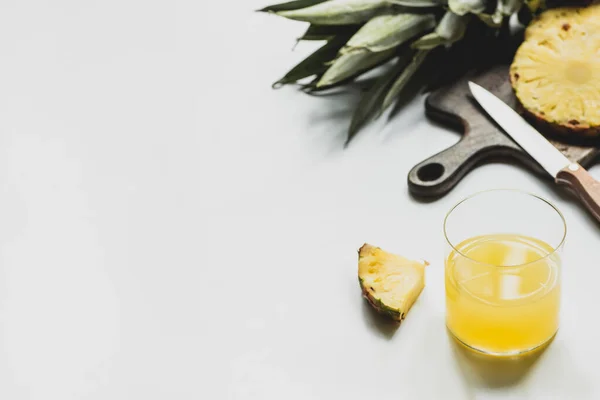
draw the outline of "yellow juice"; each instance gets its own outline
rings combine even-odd
[[[446,261],[446,290],[447,326],[457,339],[470,347],[487,353],[501,355],[516,354],[534,349],[551,339],[558,329],[560,290],[559,279],[560,261],[557,254],[553,254],[553,248],[544,242],[530,237],[515,235],[485,235],[466,240],[451,251]]]

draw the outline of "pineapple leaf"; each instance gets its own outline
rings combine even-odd
[[[373,18],[362,27],[348,42],[346,46],[342,49],[342,53],[349,53],[354,51],[366,49],[373,52],[381,52],[399,46],[414,36],[434,28],[436,23],[434,15],[428,14],[398,14],[396,15],[382,15]]]
[[[436,30],[438,34],[449,41],[449,43],[452,43],[463,38],[467,28],[470,17],[468,16],[460,16],[455,14],[451,12],[447,12],[442,19]]]
[[[359,91],[364,92],[368,90],[373,84],[376,80],[377,77],[370,77],[358,80],[356,81],[354,77],[350,77],[345,80],[330,86],[317,88],[315,86],[311,86],[312,82],[307,85],[301,89],[305,94],[316,96],[334,96],[338,94],[346,92],[346,89],[342,88],[345,86],[350,87]],[[388,59],[384,64],[389,61]]]
[[[296,82],[301,79],[324,73],[328,68],[327,63],[333,60],[336,56],[341,48],[347,40],[348,36],[342,35],[333,39],[332,39],[301,62],[275,83],[273,87],[277,87]]]
[[[523,4],[523,0],[498,0],[496,9],[493,14],[480,13],[478,16],[485,24],[493,28],[499,28],[502,26],[505,17],[509,17],[515,13],[520,9]]]
[[[386,109],[396,100],[396,98],[402,91],[406,86],[422,64],[423,64],[429,53],[429,50],[419,50],[415,55],[410,63],[399,76],[391,87],[385,98],[383,102],[383,108]]]
[[[488,26],[496,29],[501,27],[504,20],[504,16],[500,13],[488,14],[483,14],[483,13],[478,15],[478,18],[482,21]]]
[[[324,2],[329,0],[294,0],[296,1],[291,1],[283,3],[273,5],[265,7],[259,10],[259,12],[276,12],[294,10],[311,6]]]
[[[381,64],[383,61],[388,60],[396,53],[396,49],[391,49],[384,51],[375,53],[365,50],[341,54],[333,63],[325,73],[317,84],[317,87],[329,86],[346,79],[351,76],[357,76],[361,73],[371,69],[375,66]]]
[[[525,2],[527,6],[532,13],[537,11],[538,9],[544,5],[544,0],[525,0]]]
[[[277,12],[277,15],[294,20],[309,22],[318,25],[341,25],[356,24],[364,22],[377,15],[391,8],[386,0],[372,0],[368,1],[362,0],[330,0],[306,8],[295,10]]]
[[[413,8],[420,7],[434,7],[443,6],[447,4],[449,0],[390,0],[390,2],[399,5]]]
[[[501,14],[505,16],[510,16],[517,12],[521,7],[523,4],[523,0],[499,0],[498,3],[498,9]]]
[[[469,17],[468,15],[462,16],[455,14],[451,11],[448,10],[438,25],[435,31],[413,42],[413,48],[424,50],[432,49],[440,45],[445,45],[447,46],[463,38],[467,28]]]
[[[448,43],[448,39],[441,36],[436,32],[432,32],[423,36],[414,42],[413,41],[412,47],[415,49],[425,50],[429,50]]]
[[[348,25],[342,25],[338,26],[334,25],[317,25],[311,24],[300,38],[296,39],[299,41],[303,40],[306,41],[311,41],[328,40],[332,38],[337,35],[350,35],[354,34],[358,30],[358,26]]]
[[[371,88],[364,94],[359,103],[353,116],[349,129],[347,139],[345,145],[347,146],[354,137],[369,120],[377,118],[381,114],[381,110],[386,93],[406,63],[402,58],[409,58],[405,56],[398,60],[394,64],[387,72],[377,79]]]
[[[461,16],[470,13],[477,14],[481,13],[486,10],[487,6],[487,0],[449,0],[448,3],[450,10],[456,14]]]
[[[368,67],[367,69],[360,69],[351,75],[341,80],[334,83],[325,85],[317,86],[317,84],[320,80],[322,76],[316,76],[318,78],[304,86],[303,91],[310,94],[316,94],[321,92],[325,92],[348,84],[368,71],[383,65],[387,63],[396,56],[398,52],[396,51],[391,53],[391,56],[388,58],[382,58],[378,63]],[[370,79],[361,80],[361,84],[366,84],[370,80],[375,78],[368,78]],[[370,85],[366,85],[365,87],[370,87]]]
[[[397,15],[386,15],[375,17],[365,24],[348,42],[342,49],[339,56],[333,63],[317,84],[317,87],[328,86],[343,80],[358,72],[370,69],[375,65],[390,58],[394,53],[394,49],[416,35],[420,33],[433,28],[435,24],[435,19],[433,15],[407,14],[399,14]]]

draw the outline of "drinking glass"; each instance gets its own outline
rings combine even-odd
[[[561,256],[566,236],[566,222],[560,211],[549,202],[537,196],[519,191],[499,189],[478,193],[462,201],[452,208],[444,220],[444,232],[447,244],[445,258],[446,322],[448,330],[459,342],[476,351],[494,356],[513,356],[529,352],[549,342],[557,332],[559,324]]]

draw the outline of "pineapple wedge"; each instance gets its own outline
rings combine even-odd
[[[425,267],[429,264],[425,261],[413,261],[400,256],[386,252],[379,248],[365,243],[359,250],[359,261],[358,270],[359,282],[364,296],[371,305],[380,313],[398,322],[402,321],[419,296],[425,285]]]
[[[510,69],[510,77],[516,96],[527,112],[543,125],[559,133],[595,136],[600,135],[600,5],[596,4],[585,8],[559,8],[546,11],[530,24],[526,31],[525,39],[517,51]]]

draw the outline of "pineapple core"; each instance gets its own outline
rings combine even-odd
[[[366,244],[359,249],[359,267],[358,274],[363,295],[377,311],[397,321],[403,320],[410,309],[419,296],[425,285],[424,272],[427,262],[412,261],[398,255],[388,253],[377,247]]]
[[[584,8],[560,8],[546,11],[527,28],[525,39],[516,54],[511,67],[510,78],[517,97],[525,109],[536,117],[564,131],[596,135],[600,133],[600,4]]]

